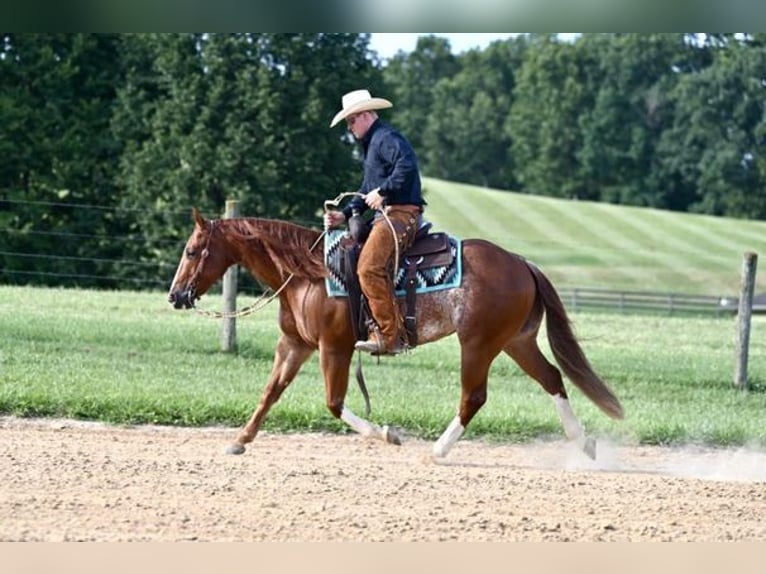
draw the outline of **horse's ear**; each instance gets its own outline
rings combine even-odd
[[[207,222],[204,218],[200,213],[196,207],[193,207],[193,216],[196,223],[200,228],[206,228],[207,226]]]

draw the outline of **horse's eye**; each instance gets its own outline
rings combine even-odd
[[[189,248],[188,248],[185,250],[187,258],[192,259],[192,258],[196,257],[197,253],[193,250]]]

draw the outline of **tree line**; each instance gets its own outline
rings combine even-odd
[[[584,34],[568,42],[553,34],[520,35],[460,54],[454,54],[447,39],[436,36],[421,37],[415,50],[383,61],[370,48],[368,34],[286,34],[264,33],[208,34],[55,34],[5,33],[0,39],[0,282],[103,285],[95,278],[156,279],[158,263],[177,262],[181,243],[190,231],[192,205],[211,215],[220,214],[226,199],[239,199],[242,213],[318,225],[322,201],[355,188],[360,178],[358,149],[342,128],[328,128],[343,93],[361,86],[394,101],[395,107],[382,114],[412,140],[424,175],[513,191],[744,218],[766,219],[766,114],[766,34]]]

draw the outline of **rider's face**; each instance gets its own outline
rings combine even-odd
[[[353,115],[346,118],[346,127],[354,136],[357,140],[363,138],[370,126],[372,116],[367,110]]]

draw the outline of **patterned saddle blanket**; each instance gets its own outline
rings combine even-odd
[[[459,287],[462,280],[462,259],[461,240],[443,233],[427,234],[401,256],[395,283],[395,292],[397,297],[404,297],[406,293],[407,274],[408,268],[412,262],[418,263],[415,273],[416,285],[415,293],[419,294],[434,291]],[[345,230],[330,230],[325,234],[324,247],[325,264],[329,272],[325,281],[328,297],[348,297],[348,291],[345,280],[344,242],[352,241]],[[438,243],[441,247],[441,241],[447,242],[442,256],[434,257],[430,246]]]

